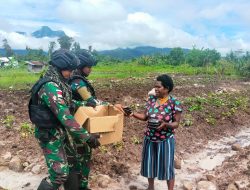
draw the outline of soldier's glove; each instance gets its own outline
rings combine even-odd
[[[93,107],[94,109],[97,105],[97,104],[95,100],[89,100],[91,101],[87,101],[86,106]]]
[[[99,143],[98,137],[101,137],[99,135],[91,134],[90,133],[90,138],[88,139],[86,143],[88,144],[90,148],[96,148],[100,146],[100,141]]]

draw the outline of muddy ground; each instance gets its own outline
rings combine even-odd
[[[250,103],[248,98],[246,102],[244,108],[233,110],[232,114],[228,115],[222,115],[226,108],[220,105],[216,107],[208,105],[201,110],[189,111],[190,105],[185,104],[187,97],[205,96],[210,93],[225,93],[230,94],[236,98],[239,96],[249,98],[250,92],[250,82],[247,80],[226,78],[221,79],[202,76],[189,77],[191,76],[173,75],[176,86],[172,94],[183,102],[184,113],[181,126],[176,131],[176,156],[179,160],[186,159],[186,155],[191,155],[196,153],[203,149],[209,142],[219,140],[224,137],[234,136],[243,127],[250,127]],[[0,90],[0,116],[1,120],[0,125],[0,155],[10,152],[12,156],[18,155],[23,163],[27,165],[36,164],[41,164],[42,166],[40,173],[46,173],[46,169],[41,151],[34,137],[31,135],[27,137],[23,137],[20,131],[20,126],[24,123],[29,122],[27,110],[29,95],[28,90]],[[93,163],[91,175],[92,179],[90,182],[92,189],[98,188],[95,182],[95,177],[99,174],[104,174],[109,176],[117,182],[121,178],[132,180],[131,170],[140,164],[143,134],[145,123],[131,118],[125,118],[123,141],[114,145],[105,146],[93,151]],[[139,111],[143,110],[147,95],[147,93],[154,85],[154,76],[141,79],[133,78],[118,80],[100,80],[94,81],[97,92],[98,98],[113,103],[120,103],[131,106]],[[249,158],[250,151],[249,146],[241,149],[237,154],[226,159],[221,165],[216,167],[213,172],[216,177],[214,180],[219,189],[226,189],[230,184],[243,179],[249,182],[250,174]],[[14,116],[14,122],[10,127],[6,127],[6,118],[9,116]],[[186,123],[185,116],[191,116],[191,122]],[[214,118],[210,119],[211,113]],[[210,122],[216,120],[216,123]],[[238,164],[244,162],[246,164]],[[112,189],[108,187],[105,189]]]

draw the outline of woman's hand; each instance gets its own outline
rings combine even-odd
[[[157,127],[157,131],[158,130],[166,129],[167,127],[167,123],[163,121],[161,121],[161,123],[159,127]]]
[[[123,106],[122,104],[115,104],[114,107],[115,107],[119,110],[125,115],[123,116],[129,117],[133,116],[133,113],[131,108],[127,106]]]
[[[115,104],[114,107],[116,108],[124,114],[125,114],[124,109],[123,111],[123,106],[120,104]]]

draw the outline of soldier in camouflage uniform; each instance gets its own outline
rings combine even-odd
[[[92,67],[96,65],[97,61],[91,53],[86,50],[80,50],[82,51],[78,52],[77,57],[79,58],[80,62],[77,67],[77,71],[74,71],[73,75],[71,78],[70,82],[73,94],[73,99],[80,101],[84,101],[86,102],[86,106],[89,106],[94,107],[98,105],[108,105],[108,103],[97,99],[96,96],[95,91],[93,87],[87,78],[91,72],[92,71]]]
[[[84,189],[78,186],[78,180],[75,175],[73,175],[77,167],[79,160],[77,160],[76,152],[70,142],[68,134],[69,134],[72,140],[84,145],[88,144],[89,147],[94,148],[98,147],[100,144],[97,138],[89,133],[76,122],[70,110],[70,107],[72,103],[71,90],[70,86],[66,84],[72,72],[76,67],[78,61],[78,58],[68,51],[60,49],[54,52],[51,58],[50,65],[44,77],[39,80],[33,87],[31,91],[32,95],[29,105],[29,112],[31,121],[35,124],[35,136],[38,140],[39,144],[43,151],[48,169],[49,179],[43,179],[37,190],[56,190],[62,188],[63,184],[66,190],[75,190]]]
[[[91,54],[85,50],[83,50],[77,54],[78,58],[79,58],[80,62],[78,65],[78,70],[74,71],[74,73],[70,80],[70,82],[73,94],[73,99],[77,101],[84,101],[86,105],[87,106],[96,107],[94,106],[101,105],[107,105],[107,103],[99,100],[96,97],[94,88],[92,86],[86,77],[91,73],[91,70],[92,66],[96,65],[97,62]],[[75,144],[76,147],[78,160],[81,160],[81,162],[78,162],[78,169],[82,175],[80,181],[80,185],[83,189],[88,187],[88,178],[90,170],[91,151],[91,147],[90,147],[86,144],[84,145],[80,143]]]

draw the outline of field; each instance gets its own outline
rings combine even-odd
[[[155,77],[161,73],[168,73],[173,77],[175,84],[173,95],[182,101],[184,109],[181,125],[176,131],[176,161],[181,163],[181,168],[176,170],[176,189],[183,189],[183,186],[191,185],[193,189],[199,186],[199,181],[207,181],[217,186],[219,190],[227,189],[229,185],[233,186],[237,189],[250,189],[250,129],[250,79],[236,77],[234,73],[224,76],[219,75],[216,68],[194,68],[184,65],[175,67],[171,66],[142,66],[132,63],[130,64],[104,65],[95,67],[90,78],[96,88],[98,98],[111,103],[120,103],[131,106],[138,111],[142,111],[147,97],[147,92],[153,87]],[[23,69],[0,71],[0,103],[1,107],[0,114],[0,155],[4,156],[8,153],[10,157],[19,156],[23,167],[19,173],[11,173],[8,169],[10,163],[0,156],[0,185],[4,189],[34,189],[46,172],[46,168],[42,154],[38,145],[32,134],[33,129],[28,119],[27,106],[29,95],[29,88],[40,75],[28,73]],[[92,189],[124,190],[129,189],[146,189],[146,181],[140,177],[139,172],[144,128],[146,123],[129,118],[125,118],[123,141],[115,144],[101,147],[93,152],[92,168],[90,184]],[[158,181],[156,190],[166,189],[166,184]],[[27,176],[29,171],[33,171],[32,177],[19,180],[21,176]],[[35,170],[34,166],[38,166],[39,170]],[[5,175],[9,175],[6,180]]]
[[[157,73],[168,73],[175,74],[194,75],[199,74],[216,75],[220,76],[219,68],[213,66],[207,67],[192,67],[189,65],[171,66],[173,65],[160,65],[156,64],[151,66],[141,65],[135,62],[130,62],[128,63],[110,64],[106,65],[104,64],[100,64],[95,67],[93,67],[93,71],[90,77],[89,76],[90,80],[101,79],[122,79],[130,77],[146,77],[151,75],[155,75]],[[19,68],[14,69],[8,68],[7,69],[1,68],[0,71],[0,89],[6,89],[10,88],[19,89],[26,89],[36,81],[40,76],[43,72],[35,74],[28,72],[26,67],[27,66],[23,65]],[[236,75],[235,71],[230,70],[226,75]]]

